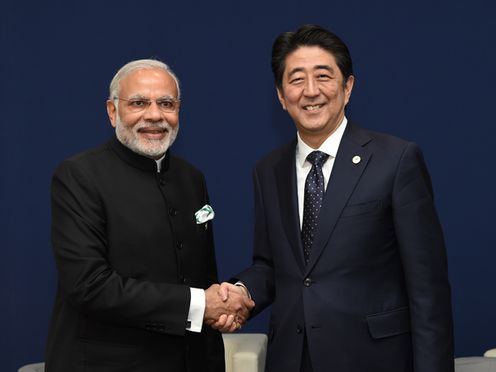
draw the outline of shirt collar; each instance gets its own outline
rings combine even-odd
[[[318,149],[314,149],[307,145],[301,138],[299,132],[297,134],[296,162],[302,167],[303,167],[307,157],[311,152],[318,150],[323,152],[327,154],[331,157],[335,158],[337,154],[338,148],[347,125],[347,118],[344,116],[342,121],[337,128],[322,144]]]
[[[163,161],[165,157],[165,153],[162,157],[156,160],[154,161],[156,161],[157,169],[157,173],[160,173],[162,164],[162,160]]]

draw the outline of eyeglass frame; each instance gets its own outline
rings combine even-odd
[[[179,111],[179,105],[182,100],[172,97],[163,97],[153,100],[148,98],[142,97],[135,97],[126,99],[118,96],[114,96],[112,100],[115,100],[127,102],[140,101],[144,103],[144,107],[135,107],[135,112],[142,112],[148,110],[154,101],[161,112],[174,113]],[[174,102],[175,106],[174,110],[164,110],[164,108],[160,106],[160,103],[165,101],[170,102]],[[132,105],[127,107],[131,107],[130,110],[132,110]]]

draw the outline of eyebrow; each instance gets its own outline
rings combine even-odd
[[[327,65],[318,65],[314,67],[314,70],[319,70],[321,69],[329,71],[331,73],[335,73],[335,71],[331,66]]]
[[[129,97],[127,98],[130,99],[149,100],[150,98],[140,94],[136,94]],[[165,95],[157,98],[155,99],[157,100],[171,100],[178,99],[170,95]]]
[[[293,69],[288,73],[288,77],[290,77],[296,73],[298,72],[302,72],[305,70],[302,68],[298,67]]]
[[[333,74],[335,73],[335,71],[331,66],[327,65],[317,65],[313,67],[313,70],[322,70],[320,69],[326,70]],[[304,68],[300,67],[296,67],[289,72],[288,77],[290,77],[296,73],[299,72],[303,72],[304,70]]]
[[[148,98],[140,94],[134,94],[136,95],[132,95],[127,98],[129,99],[148,99]]]

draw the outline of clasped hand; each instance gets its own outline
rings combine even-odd
[[[254,301],[250,299],[244,287],[234,285],[225,282],[220,285],[216,283],[205,290],[206,302],[204,321],[209,326],[222,332],[232,332],[240,329],[243,324],[248,320],[251,309],[255,306]]]

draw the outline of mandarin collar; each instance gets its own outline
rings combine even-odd
[[[134,167],[148,172],[152,172],[157,173],[157,164],[155,159],[149,158],[136,153],[124,145],[114,136],[108,143],[111,150],[115,152],[120,159]],[[160,173],[164,173],[168,170],[169,166],[169,162],[170,156],[168,149],[162,162]]]

